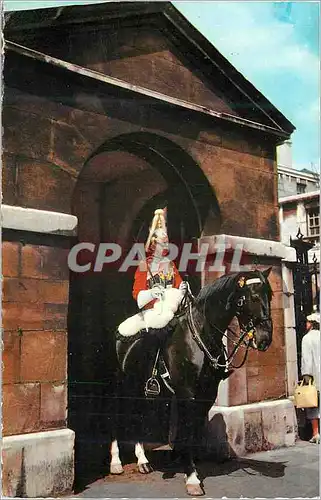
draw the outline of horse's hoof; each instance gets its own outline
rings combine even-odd
[[[200,484],[188,484],[186,485],[187,493],[190,496],[196,497],[194,496],[202,496],[206,494]]]
[[[124,470],[121,464],[111,464],[110,467],[110,474],[117,475],[123,474]]]
[[[152,466],[148,463],[138,464],[138,469],[141,474],[148,474],[152,472],[153,472],[153,470]]]

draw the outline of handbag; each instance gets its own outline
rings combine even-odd
[[[318,394],[316,386],[310,380],[308,385],[303,385],[303,381],[297,384],[294,393],[294,405],[298,408],[309,408],[318,407]]]

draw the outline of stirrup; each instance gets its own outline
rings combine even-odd
[[[159,362],[162,373],[160,373],[160,376],[168,390],[173,394],[175,394],[175,392],[173,388],[171,387],[170,382],[171,380],[170,375],[164,360],[161,356],[160,358],[160,362]]]
[[[148,396],[153,397],[158,396],[160,393],[160,385],[158,381],[155,377],[152,377],[148,379],[145,385],[145,396],[148,397]]]

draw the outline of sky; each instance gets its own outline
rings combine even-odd
[[[213,1],[174,1],[173,3],[190,22],[260,91],[295,125],[296,130],[292,136],[292,147],[293,167],[300,169],[305,168],[320,169],[320,61],[319,30],[320,5],[318,1],[276,2],[268,1],[264,2],[252,1]],[[4,10],[31,9],[63,5],[97,3],[102,0],[19,0],[4,0]]]

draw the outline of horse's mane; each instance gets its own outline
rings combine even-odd
[[[236,290],[236,286],[237,280],[235,279],[240,273],[232,273],[227,275],[222,276],[217,279],[212,283],[203,287],[197,297],[195,301],[199,304],[205,302],[214,294],[220,294],[224,299],[225,294],[230,294]]]
[[[244,275],[248,278],[251,276],[263,278],[265,283],[263,284],[264,290],[270,301],[273,295],[273,293],[269,281],[263,275],[259,270],[253,271],[241,272],[233,273],[226,275],[220,277],[212,283],[202,288],[195,301],[199,304],[206,302],[214,294],[220,296],[220,299],[223,300],[228,296],[233,293],[237,291],[237,283],[239,278]]]

